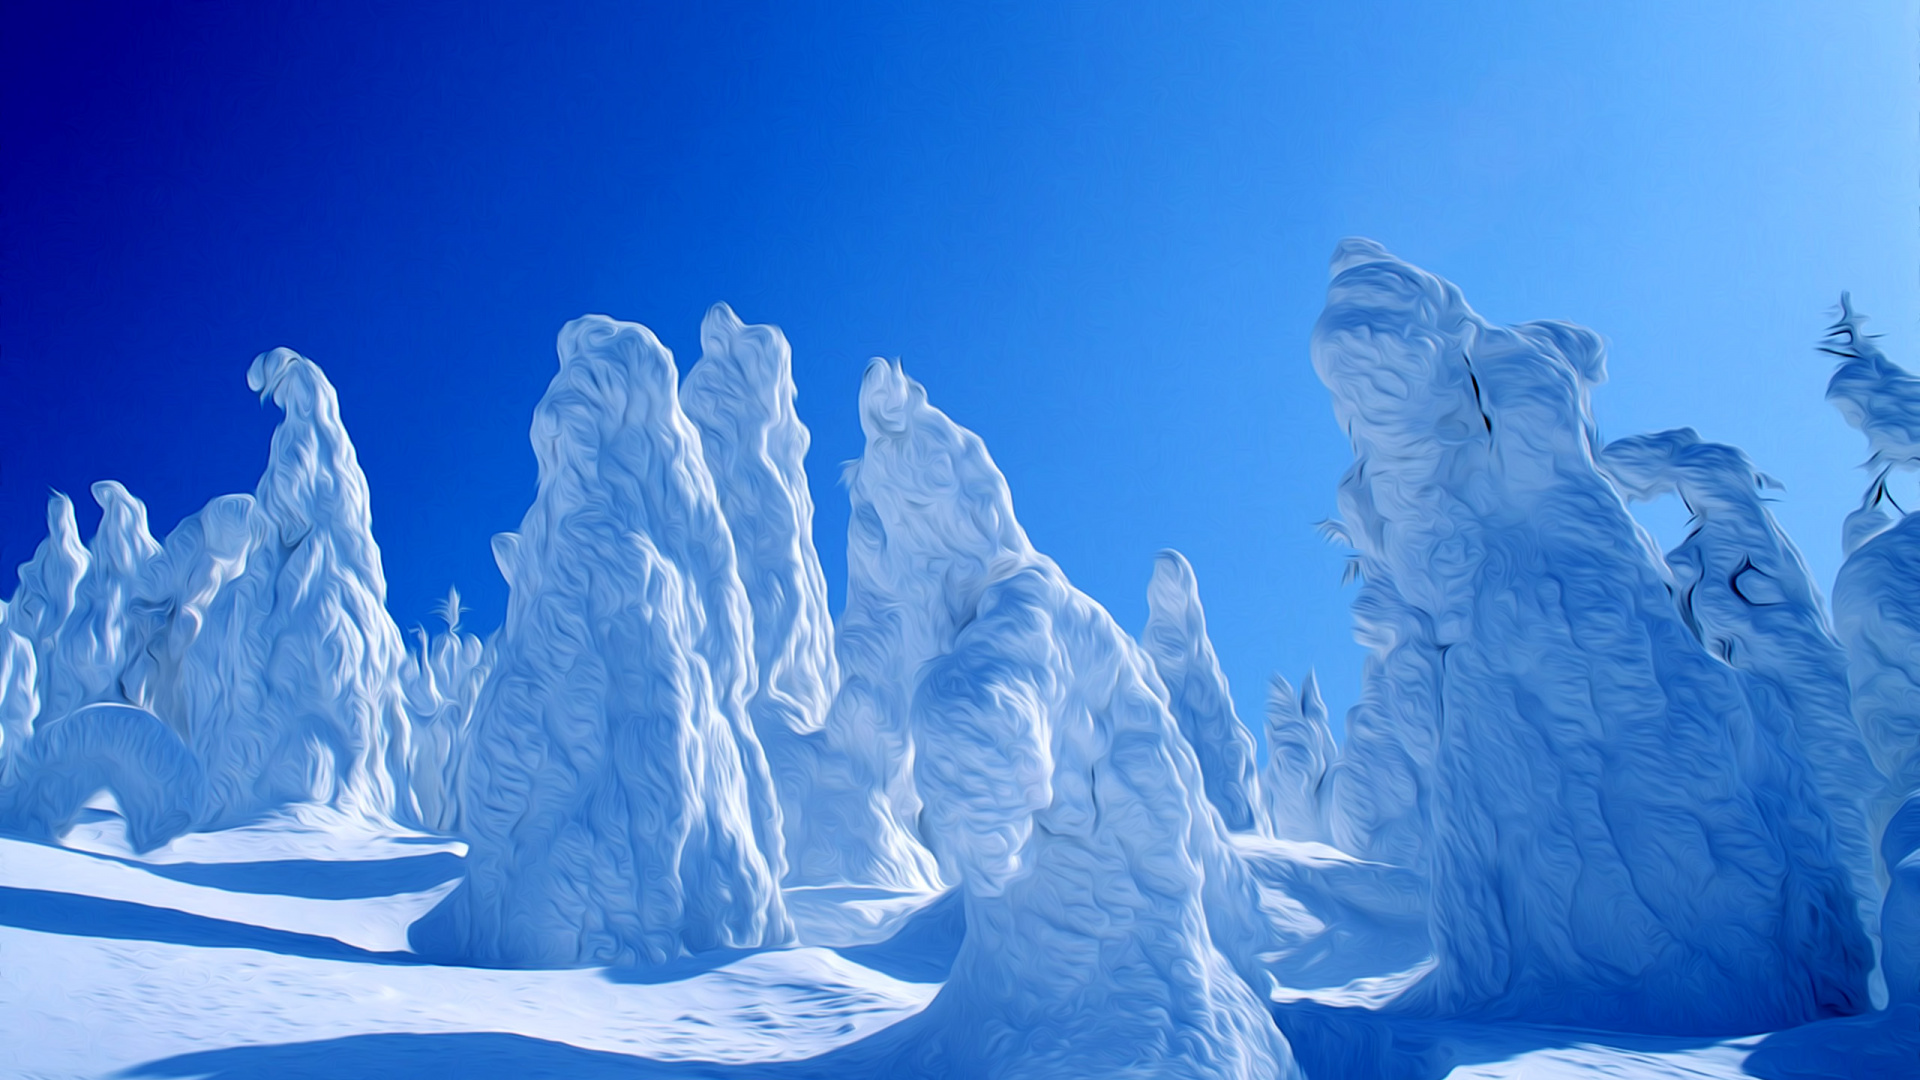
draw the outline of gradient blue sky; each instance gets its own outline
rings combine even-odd
[[[854,392],[868,356],[899,356],[942,408],[987,439],[1034,541],[1132,630],[1141,626],[1153,552],[1174,545],[1191,556],[1242,714],[1257,723],[1266,673],[1318,667],[1337,711],[1356,697],[1359,671],[1338,553],[1315,535],[1349,455],[1305,354],[1335,240],[1362,233],[1457,283],[1491,319],[1571,318],[1610,338],[1612,378],[1595,405],[1606,435],[1687,424],[1744,448],[1787,486],[1778,510],[1825,585],[1838,565],[1838,523],[1860,494],[1862,444],[1821,399],[1827,367],[1811,350],[1841,289],[1850,288],[1896,356],[1920,363],[1920,25],[1913,2],[782,5],[222,3],[5,2],[0,22],[0,567],[25,561],[41,537],[47,488],[74,493],[90,533],[92,480],[118,478],[148,502],[158,535],[214,495],[253,488],[277,414],[245,389],[250,357],[281,344],[318,359],[335,383],[371,486],[394,615],[408,627],[457,582],[484,631],[505,609],[487,538],[518,523],[535,481],[526,426],[553,368],[553,334],[583,311],[646,322],[690,365],[703,309],[717,299],[789,333],[812,450],[817,537],[839,605],[846,512],[838,465],[860,452]],[[1648,519],[1671,539],[1680,516],[1668,506]]]

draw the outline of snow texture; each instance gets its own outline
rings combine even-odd
[[[855,519],[875,608],[933,626],[900,635],[931,648],[912,693],[911,732],[924,835],[966,900],[967,934],[947,982],[925,1015],[934,1033],[925,1050],[955,1075],[1008,1077],[1272,1077],[1296,1075],[1289,1049],[1249,983],[1267,979],[1252,953],[1260,943],[1252,883],[1231,853],[1224,824],[1203,795],[1199,764],[1170,713],[1147,654],[1030,545],[1014,516],[1008,486],[978,438],[929,405],[923,389],[893,364],[874,361],[860,393],[867,450],[851,471],[851,486],[869,496]]]
[[[1431,774],[1439,740],[1439,650],[1433,640],[1430,626],[1382,574],[1365,577],[1353,605],[1356,640],[1368,649],[1363,668],[1360,698],[1345,720],[1345,739],[1325,781],[1329,837],[1337,847],[1365,859],[1404,866],[1426,874],[1429,868]]]
[[[89,546],[81,548],[71,503],[56,493],[49,505],[49,536],[20,572],[21,585],[6,613],[8,672],[0,712],[8,724],[7,775],[18,785],[11,798],[13,821],[31,830],[63,820],[77,807],[68,777],[27,778],[22,770],[75,768],[128,789],[143,767],[194,778],[146,841],[175,829],[174,810],[190,806],[193,827],[226,828],[294,804],[320,804],[388,824],[415,818],[407,786],[408,724],[399,700],[400,637],[384,607],[384,580],[372,535],[366,482],[341,421],[334,391],[316,364],[282,348],[254,360],[248,384],[284,410],[257,493],[219,498],[182,522],[161,545],[149,534],[145,507],[119,483],[104,480],[92,487],[103,514]],[[89,711],[91,705],[134,706],[142,720]],[[187,746],[191,770],[159,733]],[[57,730],[60,737],[36,754],[30,744]],[[33,806],[34,791],[54,801]]]
[[[7,627],[5,606],[0,604],[0,790],[5,790],[17,780],[33,729],[32,725],[39,708],[37,685],[37,661],[29,640]]]
[[[470,848],[467,880],[413,934],[417,949],[470,962],[507,966],[658,965],[693,952],[781,945],[793,934],[779,894],[781,823],[766,765],[745,708],[754,688],[749,607],[735,568],[734,548],[694,426],[681,411],[672,356],[645,327],[590,315],[567,324],[558,338],[560,368],[535,412],[531,436],[539,467],[539,491],[518,532],[497,536],[494,553],[512,590],[492,669],[478,698],[460,781],[460,820]]]
[[[680,387],[683,409],[699,429],[704,456],[732,534],[740,579],[752,608],[753,657],[760,681],[746,709],[765,748],[783,808],[790,883],[808,886],[852,884],[925,890],[937,884],[932,858],[896,815],[890,801],[875,795],[881,767],[844,709],[828,725],[829,709],[841,682],[825,580],[812,536],[813,504],[803,463],[811,437],[795,411],[790,347],[777,327],[745,324],[724,303],[710,309],[700,330],[703,353]]]
[[[1336,747],[1315,679],[1272,682],[1262,771],[1211,645],[1192,567],[1174,551],[1159,554],[1138,643],[1029,542],[992,457],[893,362],[874,361],[860,387],[865,453],[849,467],[848,604],[837,629],[828,613],[787,340],[716,305],[683,388],[669,353],[646,328],[589,315],[561,330],[558,371],[533,416],[540,489],[519,531],[494,538],[510,597],[506,626],[486,641],[462,630],[457,590],[410,650],[388,614],[366,487],[331,386],[315,364],[283,348],[255,359],[248,383],[285,411],[257,491],[214,499],[156,543],[141,502],[115,481],[92,486],[102,522],[84,545],[67,497],[49,499],[47,534],[0,614],[0,825],[29,839],[0,841],[0,1029],[66,1032],[0,1055],[39,1076],[135,1066],[185,1075],[329,1060],[296,1038],[336,1037],[372,1076],[406,1055],[354,1040],[447,1036],[490,1075],[587,1070],[772,1068],[771,1076],[1299,1077],[1409,1074],[1498,1075],[1501,1068],[1673,1070],[1673,1075],[1895,1075],[1911,1062],[1920,967],[1920,523],[1888,512],[1888,473],[1920,466],[1920,383],[1881,356],[1847,302],[1827,347],[1841,362],[1828,395],[1871,442],[1873,481],[1848,525],[1833,626],[1748,457],[1683,429],[1597,444],[1586,394],[1604,376],[1598,337],[1562,323],[1491,326],[1451,286],[1360,240],[1342,244],[1312,356],[1355,451],[1330,532],[1355,548],[1364,690]],[[1687,538],[1663,557],[1625,506],[1673,490],[1694,514]],[[1875,926],[1891,1010],[1854,1018],[1866,1005]],[[1813,1022],[1767,1039],[1660,1042],[1654,1035],[1762,1032]],[[1636,1033],[1573,1045],[1551,1025]],[[480,967],[583,967],[610,972],[487,972]],[[89,1029],[124,1026],[139,1052]]]
[[[1195,573],[1189,561],[1179,552],[1168,548],[1158,553],[1148,591],[1149,617],[1141,639],[1167,689],[1173,715],[1198,757],[1206,794],[1230,830],[1241,832],[1257,831],[1264,823],[1256,809],[1259,803],[1256,749],[1250,732],[1236,714],[1228,685],[1208,636]]]
[[[1232,845],[1260,890],[1262,910],[1275,937],[1260,959],[1280,986],[1273,991],[1277,1000],[1292,1000],[1310,991],[1345,988],[1419,969],[1432,953],[1427,924],[1426,882],[1409,869],[1356,859],[1325,844],[1235,834]]]
[[[1314,332],[1312,356],[1356,456],[1340,487],[1342,526],[1367,581],[1358,615],[1374,652],[1356,722],[1367,738],[1405,748],[1393,768],[1355,770],[1354,785],[1385,781],[1372,802],[1406,814],[1425,806],[1435,966],[1399,1003],[1412,1014],[1493,1017],[1638,1031],[1703,1033],[1765,1030],[1864,1008],[1871,952],[1847,873],[1829,846],[1833,828],[1784,709],[1696,642],[1672,601],[1662,567],[1597,464],[1587,391],[1604,377],[1600,339],[1584,329],[1552,321],[1497,328],[1472,313],[1457,289],[1364,241],[1345,241],[1335,254],[1328,304]]]
[[[1288,681],[1277,674],[1271,677],[1265,713],[1268,759],[1259,779],[1263,813],[1268,833],[1282,840],[1323,842],[1328,840],[1327,805],[1329,767],[1339,757],[1315,674],[1309,671],[1297,693]]]
[[[1895,798],[1920,787],[1920,598],[1913,585],[1920,572],[1920,516],[1908,515],[1864,543],[1847,558],[1835,580],[1834,623],[1847,652],[1854,712],[1878,768],[1891,780],[1884,793]]]

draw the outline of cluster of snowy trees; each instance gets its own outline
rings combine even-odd
[[[1870,439],[1879,473],[1848,533],[1831,624],[1801,558],[1760,497],[1768,481],[1741,452],[1682,430],[1598,443],[1587,393],[1605,374],[1598,337],[1566,323],[1491,326],[1448,284],[1361,240],[1341,245],[1311,354],[1354,450],[1333,532],[1354,550],[1365,689],[1337,744],[1313,677],[1270,688],[1263,766],[1210,644],[1194,568],[1170,550],[1152,568],[1147,626],[1136,641],[1030,544],[988,451],[894,363],[873,362],[860,389],[865,454],[850,466],[847,606],[835,624],[816,551],[787,341],[716,306],[686,378],[648,329],[594,315],[567,324],[532,430],[540,487],[520,529],[493,540],[511,594],[505,624],[486,641],[461,631],[451,595],[445,632],[407,645],[388,614],[363,477],[321,369],[286,349],[256,359],[249,384],[286,410],[257,492],[218,498],[156,543],[139,500],[111,481],[94,486],[102,524],[83,546],[67,499],[51,500],[48,533],[0,617],[0,826],[53,838],[105,787],[119,802],[133,847],[320,807],[376,826],[454,834],[469,843],[466,880],[413,933],[418,951],[452,961],[508,966],[657,965],[691,953],[803,942],[785,892],[823,888],[962,896],[968,930],[919,1052],[962,1075],[1270,1077],[1298,1072],[1274,1016],[1311,989],[1404,974],[1384,1013],[1703,1034],[1768,1030],[1920,997],[1920,800],[1920,681],[1920,520],[1886,512],[1885,472],[1920,466],[1920,383],[1881,357],[1849,311],[1829,344],[1842,363],[1829,395]],[[1688,537],[1661,554],[1627,504],[1677,491],[1695,516]]]

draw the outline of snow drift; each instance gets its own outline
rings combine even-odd
[[[1604,377],[1600,340],[1588,330],[1556,322],[1497,328],[1474,315],[1457,289],[1363,240],[1342,243],[1311,353],[1356,456],[1339,489],[1343,528],[1368,584],[1360,615],[1374,653],[1354,736],[1407,748],[1391,769],[1358,770],[1348,779],[1397,814],[1424,807],[1435,967],[1401,1002],[1402,1010],[1647,1031],[1761,1031],[1864,1008],[1871,955],[1847,872],[1832,850],[1833,825],[1783,711],[1756,706],[1752,677],[1726,666],[1699,645],[1676,610],[1654,554],[1596,463],[1587,389]]]
[[[531,436],[539,466],[539,491],[518,532],[496,537],[495,555],[511,589],[506,621],[494,643],[495,660],[475,706],[460,784],[460,821],[470,848],[467,880],[412,934],[420,951],[484,964],[517,966],[650,965],[703,950],[778,945],[792,936],[780,896],[780,818],[764,758],[745,710],[754,688],[749,607],[735,569],[734,548],[694,426],[681,411],[672,356],[645,327],[590,315],[567,324],[558,340],[560,367],[535,413]]]

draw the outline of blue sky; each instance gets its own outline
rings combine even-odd
[[[702,310],[716,299],[788,331],[813,449],[817,537],[838,604],[846,513],[838,465],[860,452],[854,392],[868,356],[899,356],[941,407],[987,439],[1033,540],[1132,630],[1141,626],[1153,552],[1174,545],[1191,556],[1243,717],[1257,718],[1266,673],[1318,667],[1337,711],[1358,693],[1340,554],[1315,535],[1349,455],[1305,354],[1335,240],[1360,233],[1457,282],[1490,319],[1571,318],[1608,336],[1612,381],[1595,398],[1606,435],[1687,424],[1741,446],[1788,486],[1777,509],[1825,585],[1838,565],[1838,523],[1861,491],[1861,442],[1820,399],[1827,367],[1811,350],[1844,287],[1898,356],[1920,363],[1920,21],[1911,2],[781,5],[218,3],[10,3],[0,20],[0,566],[32,555],[49,486],[75,494],[91,530],[90,482],[118,478],[148,502],[159,535],[215,494],[252,490],[276,415],[245,390],[250,357],[281,344],[318,359],[335,383],[370,482],[395,618],[408,627],[456,582],[486,630],[505,609],[487,538],[519,523],[535,479],[526,433],[562,321],[589,310],[647,323],[690,365]],[[1680,516],[1659,506],[1648,519],[1671,540]]]

